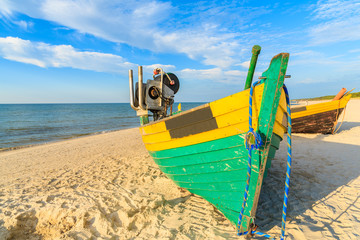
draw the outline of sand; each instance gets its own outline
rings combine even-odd
[[[144,147],[138,129],[124,130],[9,151],[0,152],[0,240],[5,239],[239,239],[229,221],[209,203],[201,198],[179,188],[160,171],[149,156]],[[360,239],[360,100],[350,100],[341,129],[334,135],[306,134],[293,134],[293,163],[286,233],[289,239]],[[280,228],[286,160],[286,146],[283,142],[272,163],[272,167],[265,181],[260,198],[256,222],[260,230],[275,236],[280,236]]]

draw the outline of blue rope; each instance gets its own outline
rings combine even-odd
[[[272,235],[267,234],[257,231],[251,231],[251,235],[255,235],[255,234],[259,236],[264,237],[271,239],[275,239],[274,240],[276,239],[271,236]],[[250,231],[248,231],[238,234],[239,236],[246,235],[250,233]]]
[[[287,152],[288,150],[287,159],[287,167],[285,184],[285,188],[283,206],[282,218],[281,235],[281,240],[285,239],[285,231],[286,219],[287,209],[288,197],[290,181],[291,167],[292,161],[291,140],[291,115],[290,102],[287,88],[286,87],[284,83],[283,88],[285,92],[287,105],[287,118],[288,122],[287,127]]]
[[[249,106],[249,130],[245,136],[245,145],[248,151],[248,159],[247,178],[244,195],[244,198],[241,210],[239,214],[238,227],[238,231],[237,235],[242,236],[240,235],[254,234],[272,239],[276,239],[269,235],[261,232],[255,231],[248,231],[241,233],[241,224],[244,211],[246,204],[250,182],[251,174],[251,157],[253,149],[259,149],[262,144],[262,140],[260,135],[252,129],[252,102],[253,88],[261,81],[257,81],[252,85],[250,89]],[[288,152],[287,159],[287,168],[285,184],[284,201],[283,205],[281,235],[281,240],[283,240],[285,236],[285,229],[287,209],[288,198],[289,186],[290,182],[291,164],[292,159],[291,156],[291,117],[290,102],[287,88],[284,83],[283,88],[286,96],[287,110],[287,117],[288,123],[287,128],[287,148]],[[251,135],[254,137],[251,139]]]
[[[248,163],[247,174],[247,178],[244,195],[244,198],[241,210],[239,214],[238,225],[238,235],[244,235],[244,233],[241,233],[241,224],[243,215],[247,200],[251,174],[251,160],[252,150],[255,149],[259,149],[259,148],[262,144],[261,138],[259,134],[257,132],[255,133],[252,127],[252,102],[253,88],[261,81],[258,81],[251,85],[250,91],[249,102],[249,130],[245,136],[244,141],[245,141],[245,145],[248,151]],[[253,139],[251,139],[251,134],[253,137]]]

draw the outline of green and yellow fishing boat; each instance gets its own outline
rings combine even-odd
[[[180,187],[200,196],[210,202],[228,218],[233,224],[237,225],[244,198],[244,191],[247,179],[248,153],[245,144],[245,137],[249,129],[249,107],[250,87],[260,47],[254,45],[253,56],[250,66],[245,90],[223,98],[183,112],[171,113],[174,95],[179,88],[179,82],[175,75],[170,73],[164,73],[161,68],[154,71],[154,80],[148,80],[146,84],[142,82],[142,68],[139,66],[139,81],[134,92],[132,70],[129,71],[130,85],[130,100],[132,108],[136,110],[141,122],[140,131],[145,146],[149,153],[162,171]],[[285,94],[283,89],[283,85],[289,57],[289,53],[281,53],[273,57],[267,70],[262,74],[261,81],[253,88],[252,103],[252,127],[261,137],[263,144],[252,153],[251,174],[247,200],[239,230],[242,233],[250,230],[254,220],[263,180],[286,130],[287,119]],[[154,121],[149,122],[149,111],[153,113]]]

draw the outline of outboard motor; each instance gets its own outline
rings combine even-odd
[[[137,111],[138,116],[148,117],[148,111],[151,111],[153,114],[154,121],[168,116],[168,110],[170,107],[170,116],[172,113],[172,106],[174,102],[174,95],[178,92],[180,85],[179,80],[175,74],[171,73],[164,73],[162,69],[158,68],[154,69],[154,74],[152,79],[147,80],[146,84],[143,83],[143,79],[142,66],[139,66],[138,71],[138,81],[135,85],[135,93],[134,95],[133,82],[133,70],[129,70],[130,99],[130,104],[133,109]]]

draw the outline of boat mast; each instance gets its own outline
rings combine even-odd
[[[259,45],[254,45],[252,49],[252,55],[249,68],[247,77],[244,90],[249,89],[251,86],[254,73],[257,61],[258,55],[260,54],[261,48]]]

